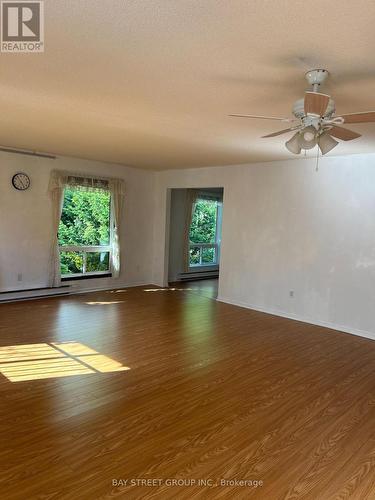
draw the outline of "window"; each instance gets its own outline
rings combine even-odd
[[[218,265],[220,252],[222,202],[215,200],[198,198],[195,204],[190,231],[189,263],[190,267]]]
[[[64,199],[62,213],[58,233],[58,238],[60,253],[60,266],[62,278],[77,278],[110,273],[111,233],[111,199],[110,192],[106,190],[83,190],[78,187],[69,187],[64,190]]]

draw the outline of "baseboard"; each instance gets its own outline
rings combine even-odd
[[[2,299],[0,299],[0,304],[4,303],[33,300],[51,298],[60,296],[75,295],[88,293],[109,290],[126,288],[130,288],[140,286],[149,286],[151,282],[132,282],[124,284],[119,283],[108,286],[92,288],[71,288],[70,286],[66,286],[59,288],[53,288],[48,291],[48,293],[38,293],[32,294],[32,292],[28,292],[27,294],[22,294],[22,290],[16,291],[17,295],[13,297],[5,297]],[[38,292],[37,288],[35,291]]]
[[[219,275],[219,271],[220,270],[216,269],[215,270],[195,271],[197,272],[191,271],[184,273],[180,273],[175,281],[189,281],[202,279],[217,278]]]
[[[108,286],[99,287],[91,288],[76,288],[71,289],[70,293],[68,294],[73,295],[84,293],[96,292],[101,291],[112,290],[117,289],[130,288],[142,286],[147,286],[151,285],[150,281],[146,281],[148,282],[129,282],[124,284],[122,283],[114,283]]]
[[[27,284],[27,283],[22,286],[17,287],[13,287],[10,289],[0,289],[0,296],[2,295],[14,293],[21,293],[32,292],[42,290],[48,290],[53,288],[54,287],[50,287],[45,283],[41,283]]]
[[[62,287],[56,288],[43,287],[32,289],[1,292],[0,299],[0,304],[5,303],[22,301],[29,300],[53,297],[65,295],[65,296],[70,294],[70,289],[67,285]]]
[[[375,333],[373,332],[352,328],[344,325],[340,325],[328,322],[315,320],[310,318],[306,318],[292,313],[288,313],[275,309],[269,309],[256,305],[232,300],[222,296],[218,296],[217,301],[240,307],[250,309],[264,313],[281,317],[314,325],[323,327],[338,331],[342,333],[354,335],[373,340],[375,340]]]

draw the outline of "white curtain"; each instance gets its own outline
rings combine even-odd
[[[86,191],[95,191],[102,190],[109,191],[111,196],[111,213],[112,217],[111,222],[111,271],[113,277],[118,278],[120,273],[120,231],[125,190],[125,184],[123,180],[111,178],[99,178],[85,174],[73,174],[70,172],[55,170],[51,172],[49,187],[49,192],[52,202],[53,226],[49,280],[50,286],[57,287],[61,285],[60,262],[60,258],[58,240],[58,230],[62,211],[64,195],[64,189],[69,187]]]
[[[120,256],[120,243],[121,225],[125,191],[124,182],[119,179],[111,179],[109,182],[109,190],[111,194],[111,205],[112,223],[111,254],[111,268],[113,278],[118,278],[120,274],[121,263]]]
[[[194,189],[187,189],[186,196],[185,224],[184,225],[184,251],[183,255],[184,263],[183,261],[184,268],[184,272],[188,272],[190,265],[190,229],[197,199],[198,199],[199,191]]]
[[[60,262],[60,256],[58,238],[58,230],[61,217],[64,195],[64,189],[58,186],[51,190],[50,193],[52,204],[52,241],[50,253],[49,287],[59,287],[61,283]]]

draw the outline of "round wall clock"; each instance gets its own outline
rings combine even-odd
[[[15,189],[22,191],[27,190],[30,186],[31,182],[29,176],[24,173],[20,172],[15,174],[12,178],[12,184]]]

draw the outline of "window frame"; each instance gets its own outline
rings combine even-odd
[[[222,209],[222,201],[218,199],[213,199],[209,200],[217,203],[216,210],[215,243],[191,243],[189,240],[189,269],[193,270],[196,269],[220,267],[219,266],[220,259],[221,241]],[[203,250],[206,248],[214,248],[215,252],[215,261],[213,262],[205,263],[202,261],[203,257]],[[190,251],[194,248],[199,248],[199,263],[195,264],[190,264]],[[203,200],[207,201],[207,197],[201,196],[203,197],[198,196],[197,201]]]
[[[61,266],[61,253],[66,252],[75,252],[83,254],[83,260],[82,271],[81,273],[61,274],[61,280],[64,281],[105,277],[112,277],[112,253],[113,231],[112,197],[111,193],[109,191],[109,245],[59,245],[59,260]],[[109,253],[109,266],[108,270],[87,272],[85,271],[87,259],[87,253],[96,253],[94,252]],[[70,189],[80,191],[76,186],[66,186],[64,189],[64,201],[65,199],[65,190]],[[61,213],[62,215],[63,206]]]

